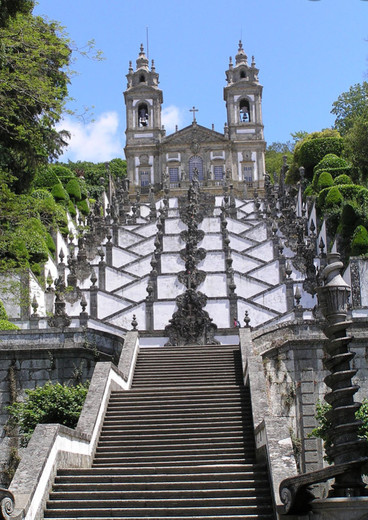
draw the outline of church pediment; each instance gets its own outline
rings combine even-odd
[[[166,137],[162,141],[162,145],[189,145],[194,148],[199,147],[205,143],[224,142],[228,142],[228,139],[225,138],[223,134],[207,128],[196,124],[194,126],[193,124],[189,126]]]

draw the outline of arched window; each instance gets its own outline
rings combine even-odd
[[[141,74],[139,78],[140,83],[141,82],[145,82],[146,80],[145,75],[143,74]]]
[[[198,179],[199,181],[203,181],[204,177],[203,176],[203,161],[201,157],[197,156],[192,156],[189,160],[189,178],[191,181],[194,173],[194,170],[197,169],[198,173]]]
[[[239,116],[240,122],[250,122],[250,107],[249,102],[247,99],[243,99],[240,101],[239,108]]]
[[[148,108],[147,104],[145,103],[141,103],[138,107],[138,126],[140,127],[144,127],[148,126],[149,119]]]
[[[244,79],[245,77],[246,79],[246,74],[244,70],[243,69],[240,73],[240,78]]]

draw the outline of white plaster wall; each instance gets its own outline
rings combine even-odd
[[[242,211],[247,212],[245,213],[250,213],[254,212],[255,208],[255,205],[253,200],[252,200],[245,202],[241,207]]]
[[[75,301],[77,302],[71,303],[66,302],[66,312],[70,317],[75,316],[73,317],[78,317],[82,309],[80,305],[80,300]]]
[[[253,227],[253,228],[246,232],[245,236],[249,238],[253,239],[259,242],[261,242],[267,240],[267,231],[266,224],[262,223],[261,224]]]
[[[176,197],[174,197],[169,199],[169,208],[178,208],[179,204],[178,206],[178,198]]]
[[[256,278],[262,281],[264,281],[272,285],[276,285],[280,283],[279,276],[279,264],[278,260],[268,264],[252,272],[251,276]]]
[[[64,255],[64,263],[66,263],[69,253],[67,245],[63,237],[59,231],[57,232],[56,241],[56,252],[57,262],[59,262],[59,257],[61,250],[63,251]]]
[[[229,304],[228,300],[224,299],[216,299],[216,301],[212,300],[208,300],[207,304],[203,309],[208,312],[209,316],[213,319],[213,323],[222,328],[228,328],[230,325]]]
[[[179,210],[177,209],[169,209],[168,212],[168,217],[171,218],[178,218],[179,216]]]
[[[146,330],[146,317],[145,304],[144,302],[139,305],[134,307],[135,308],[130,308],[116,316],[108,320],[111,324],[130,330],[132,329],[131,323],[134,315],[136,316],[136,320],[138,324],[138,330]]]
[[[53,259],[49,256],[47,261],[45,265],[45,282],[47,278],[49,273],[50,272],[52,280],[54,281],[58,276],[58,273],[56,264]]]
[[[184,248],[185,244],[178,235],[174,236],[173,235],[169,236],[164,235],[163,240],[163,251],[166,252],[177,252]]]
[[[122,272],[112,268],[106,266],[106,291],[111,292],[115,290],[120,287],[121,287],[134,280],[134,277]]]
[[[180,294],[185,292],[186,288],[184,285],[179,282],[176,275],[166,275],[162,276],[159,276],[157,280],[157,289],[158,299],[174,299]]]
[[[20,284],[20,280],[19,276],[13,275],[3,276],[5,275],[0,275],[0,298],[4,305],[7,315],[9,319],[20,318],[19,292]]]
[[[250,225],[232,219],[228,219],[227,229],[229,233],[240,234],[246,231],[250,228]]]
[[[149,207],[145,205],[141,205],[140,207],[141,217],[147,218],[149,216],[150,212],[150,211]]]
[[[199,224],[198,228],[206,232],[212,232],[219,233],[221,230],[220,223],[220,219],[217,217],[207,217],[203,219],[203,221]]]
[[[234,270],[239,272],[241,273],[245,273],[263,264],[258,260],[250,258],[245,257],[238,253],[233,251],[232,254],[233,263],[232,266]]]
[[[123,301],[119,297],[99,291],[97,299],[98,309],[98,313],[97,315],[98,319],[103,319],[121,310],[130,305],[129,302]]]
[[[250,298],[259,293],[265,290],[267,287],[266,285],[254,280],[252,280],[244,276],[240,275],[236,273],[234,275],[234,281],[236,285],[236,293],[240,296],[244,297],[246,299]]]
[[[209,297],[219,297],[219,298],[228,296],[227,295],[226,273],[218,273],[214,274],[207,274],[207,275],[204,281],[197,289],[204,294]]]
[[[224,271],[225,267],[225,257],[223,252],[208,252],[206,256],[198,265],[198,270],[203,270],[207,272]]]
[[[135,253],[143,256],[153,252],[154,250],[154,237],[153,237],[146,239],[141,242],[138,244],[130,247],[129,250]]]
[[[271,241],[269,241],[250,249],[247,252],[247,254],[262,260],[266,262],[272,261],[273,259],[273,245]]]
[[[187,227],[182,221],[177,218],[172,218],[174,219],[166,219],[165,224],[165,233],[170,234],[177,234],[181,232],[183,230],[187,229]]]
[[[140,237],[123,228],[119,228],[119,234],[118,243],[120,247],[125,248],[126,248],[134,244],[140,240]]]
[[[135,302],[143,301],[147,296],[146,288],[148,283],[148,277],[146,277],[120,290],[115,292],[115,294],[119,295],[125,298],[127,298]]]
[[[244,238],[238,236],[233,234],[229,234],[230,244],[230,248],[235,250],[239,252],[243,251],[254,245],[254,242],[248,239]]]
[[[137,255],[126,250],[120,249],[113,247],[112,254],[113,261],[113,265],[117,267],[120,267],[125,265],[136,260],[137,260]]]
[[[147,275],[151,270],[150,260],[151,260],[150,256],[149,256],[145,258],[137,261],[130,265],[125,267],[125,270],[130,273],[136,275],[140,277]]]
[[[242,300],[238,300],[238,319],[243,327],[244,321],[245,312],[247,309],[250,319],[250,326],[253,327],[257,326],[277,316],[278,315],[274,312],[258,308],[250,303]]]
[[[156,235],[157,231],[156,223],[152,222],[138,227],[135,229],[135,233],[145,237],[148,237]]]
[[[222,245],[222,239],[221,235],[217,234],[205,234],[203,240],[199,242],[198,247],[203,248],[207,251],[216,250],[222,250],[223,246]]]
[[[283,313],[287,311],[286,298],[286,289],[285,285],[283,285],[274,289],[273,289],[261,296],[254,298],[255,302],[265,306],[280,313]]]
[[[360,279],[361,301],[361,305],[364,307],[368,306],[368,262],[364,261],[359,261],[359,271]]]
[[[154,313],[154,329],[157,330],[163,329],[169,324],[169,320],[171,319],[173,314],[177,309],[175,301],[170,302],[155,302],[153,307]]]
[[[36,313],[40,316],[46,316],[45,294],[43,290],[34,275],[30,271],[30,302],[32,303],[34,295],[36,299],[39,306]],[[31,314],[33,311],[32,306],[30,308]]]
[[[177,273],[180,271],[184,270],[185,266],[183,261],[178,254],[167,253],[163,253],[161,257],[161,272],[164,273]]]

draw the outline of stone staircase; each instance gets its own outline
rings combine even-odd
[[[185,519],[255,519],[274,520],[270,489],[265,468],[256,463],[249,389],[242,385],[242,372],[239,347],[221,346],[157,348],[142,349],[139,355],[131,392],[113,392],[110,399],[92,468],[59,470],[43,518],[80,518],[87,519],[110,518],[136,520],[140,518],[180,520]]]

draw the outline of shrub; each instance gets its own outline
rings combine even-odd
[[[18,326],[12,323],[5,319],[0,319],[0,330],[20,330]]]
[[[353,183],[351,179],[348,175],[344,174],[337,176],[334,180],[334,184],[337,185],[352,185]]]
[[[70,179],[75,178],[75,175],[73,171],[67,167],[62,165],[56,164],[48,166],[54,174],[58,177],[64,186],[68,183]]]
[[[359,224],[354,231],[351,243],[351,255],[356,256],[363,255],[368,253],[368,233],[367,229],[363,226]]]
[[[56,184],[60,182],[57,175],[54,172],[51,167],[43,167],[38,170],[34,179],[33,184],[34,188],[52,188]]]
[[[325,170],[330,171],[331,169],[334,170],[349,167],[347,161],[337,155],[333,153],[329,153],[323,157],[314,168],[314,172],[321,170]]]
[[[352,230],[356,229],[359,219],[359,211],[355,202],[349,202],[344,205],[341,215],[341,218],[339,228],[340,233],[344,236],[347,237],[351,236]]]
[[[53,200],[53,197],[51,193],[47,189],[43,188],[41,188],[34,190],[31,194],[32,198],[36,199],[37,200]]]
[[[30,266],[31,270],[35,276],[40,276],[42,272],[42,269],[40,264],[38,263],[32,263]]]
[[[77,213],[77,212],[74,205],[72,201],[71,200],[68,202],[67,209],[71,217],[76,217]]]
[[[46,240],[45,238],[46,245],[48,249],[51,253],[55,253],[56,251],[56,246],[54,241],[52,237],[48,232],[46,235]]]
[[[308,139],[303,142],[298,152],[298,163],[306,168],[306,171],[315,166],[328,154],[341,155],[343,148],[343,139],[340,137],[319,137],[321,138]]]
[[[89,213],[90,212],[88,204],[86,200],[84,199],[78,202],[77,203],[77,207],[81,212],[83,215],[87,216]]]
[[[67,192],[62,185],[60,181],[58,181],[58,183],[54,185],[51,191],[51,193],[56,201],[66,201],[70,198]]]
[[[0,320],[6,320],[8,319],[7,314],[3,303],[0,299]]]
[[[325,188],[333,186],[334,182],[332,177],[330,173],[326,171],[322,171],[319,175],[317,185],[317,190],[319,191]]]
[[[317,203],[319,208],[323,210],[327,209],[342,203],[343,201],[343,197],[340,192],[338,187],[332,185],[332,187],[321,190],[318,196]]]
[[[81,384],[74,386],[68,386],[64,384],[47,382],[44,386],[26,390],[26,397],[24,402],[17,402],[8,407],[9,413],[14,422],[18,425],[24,440],[24,444],[28,442],[37,424],[54,423],[58,423],[73,428],[76,426],[87,394],[89,383]]]
[[[75,202],[80,201],[82,197],[81,192],[80,186],[78,180],[75,178],[70,180],[67,184],[65,188],[71,199]]]

